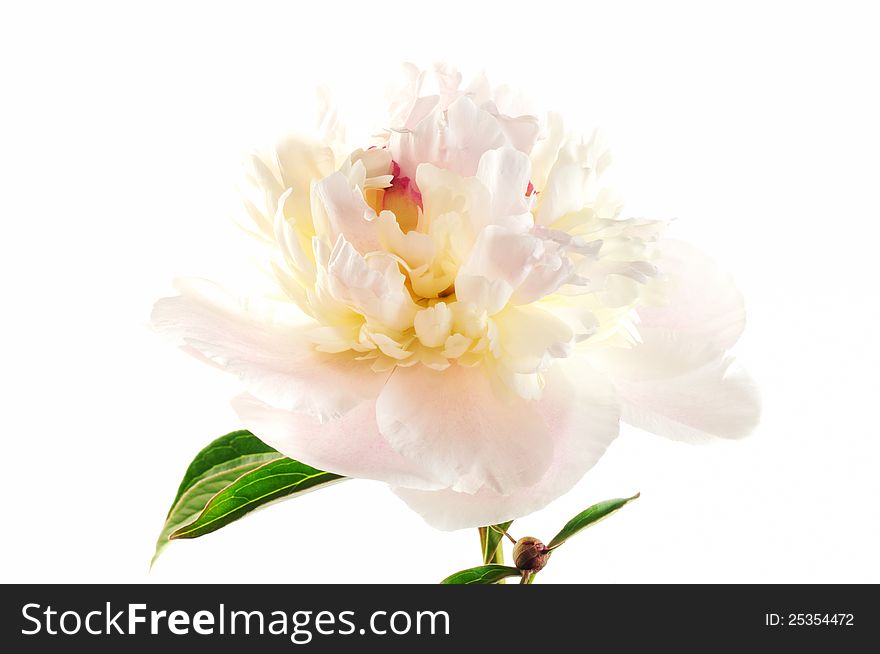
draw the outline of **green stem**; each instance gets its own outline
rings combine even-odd
[[[485,560],[484,559],[484,564],[503,564],[504,560],[503,549],[499,543],[495,551],[494,555]],[[481,557],[483,557],[486,547],[486,542],[488,531],[491,527],[479,527],[478,529],[480,541],[480,545]]]
[[[493,556],[489,557],[489,559],[484,561],[485,564],[503,564],[504,560],[503,549],[500,542],[499,543]],[[486,540],[488,531],[491,527],[479,527],[478,530],[480,539],[480,543],[481,559],[486,549]],[[496,583],[503,584],[506,582],[502,579]]]

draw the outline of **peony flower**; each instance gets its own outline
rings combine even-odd
[[[520,110],[511,92],[492,91],[483,77],[463,88],[460,74],[446,66],[423,72],[408,66],[408,77],[380,137],[355,149],[346,148],[333,113],[327,114],[324,142],[292,136],[248,162],[253,192],[246,207],[267,249],[278,293],[271,297],[240,298],[209,282],[182,282],[179,296],[160,300],[152,313],[155,326],[179,337],[187,350],[238,376],[247,392],[233,403],[246,428],[285,455],[336,474],[383,481],[434,527],[452,529],[493,524],[534,512],[570,489],[595,464],[618,433],[620,420],[672,439],[738,438],[751,432],[759,413],[756,387],[726,353],[744,329],[744,303],[729,278],[693,246],[663,238],[665,222],[623,217],[621,199],[601,182],[610,157],[599,136],[586,139],[566,132],[558,115],[541,120]]]

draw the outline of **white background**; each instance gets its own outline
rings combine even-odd
[[[616,174],[633,215],[676,219],[674,231],[714,254],[737,278],[748,302],[749,326],[737,352],[763,388],[763,424],[749,441],[692,447],[626,428],[599,465],[567,496],[513,526],[512,533],[549,538],[573,513],[596,501],[641,490],[643,499],[561,549],[538,582],[880,582],[878,394],[878,182],[880,151],[876,24],[868,3],[606,3],[602,8],[581,2],[408,2],[307,3],[5,3],[0,13],[0,268],[2,284],[2,525],[0,581],[107,581],[431,582],[479,561],[476,532],[434,532],[379,483],[351,481],[272,507],[202,539],[173,544],[149,574],[153,544],[184,469],[203,444],[240,425],[227,403],[238,383],[176,351],[148,329],[149,310],[178,274],[212,275],[237,256],[238,161],[247,148],[283,130],[311,126],[314,85],[326,82],[349,117],[361,118],[377,103],[400,62],[446,60],[523,89],[585,131],[601,124],[613,145]]]

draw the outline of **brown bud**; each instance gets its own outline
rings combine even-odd
[[[531,537],[523,537],[517,541],[514,547],[513,554],[514,562],[517,568],[521,570],[536,572],[542,569],[546,564],[549,557],[549,553],[547,547],[538,539]]]

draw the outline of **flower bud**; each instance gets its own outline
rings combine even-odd
[[[520,570],[536,572],[542,569],[546,565],[549,554],[547,547],[538,539],[531,537],[523,537],[517,541],[514,547],[513,554],[515,566]]]

